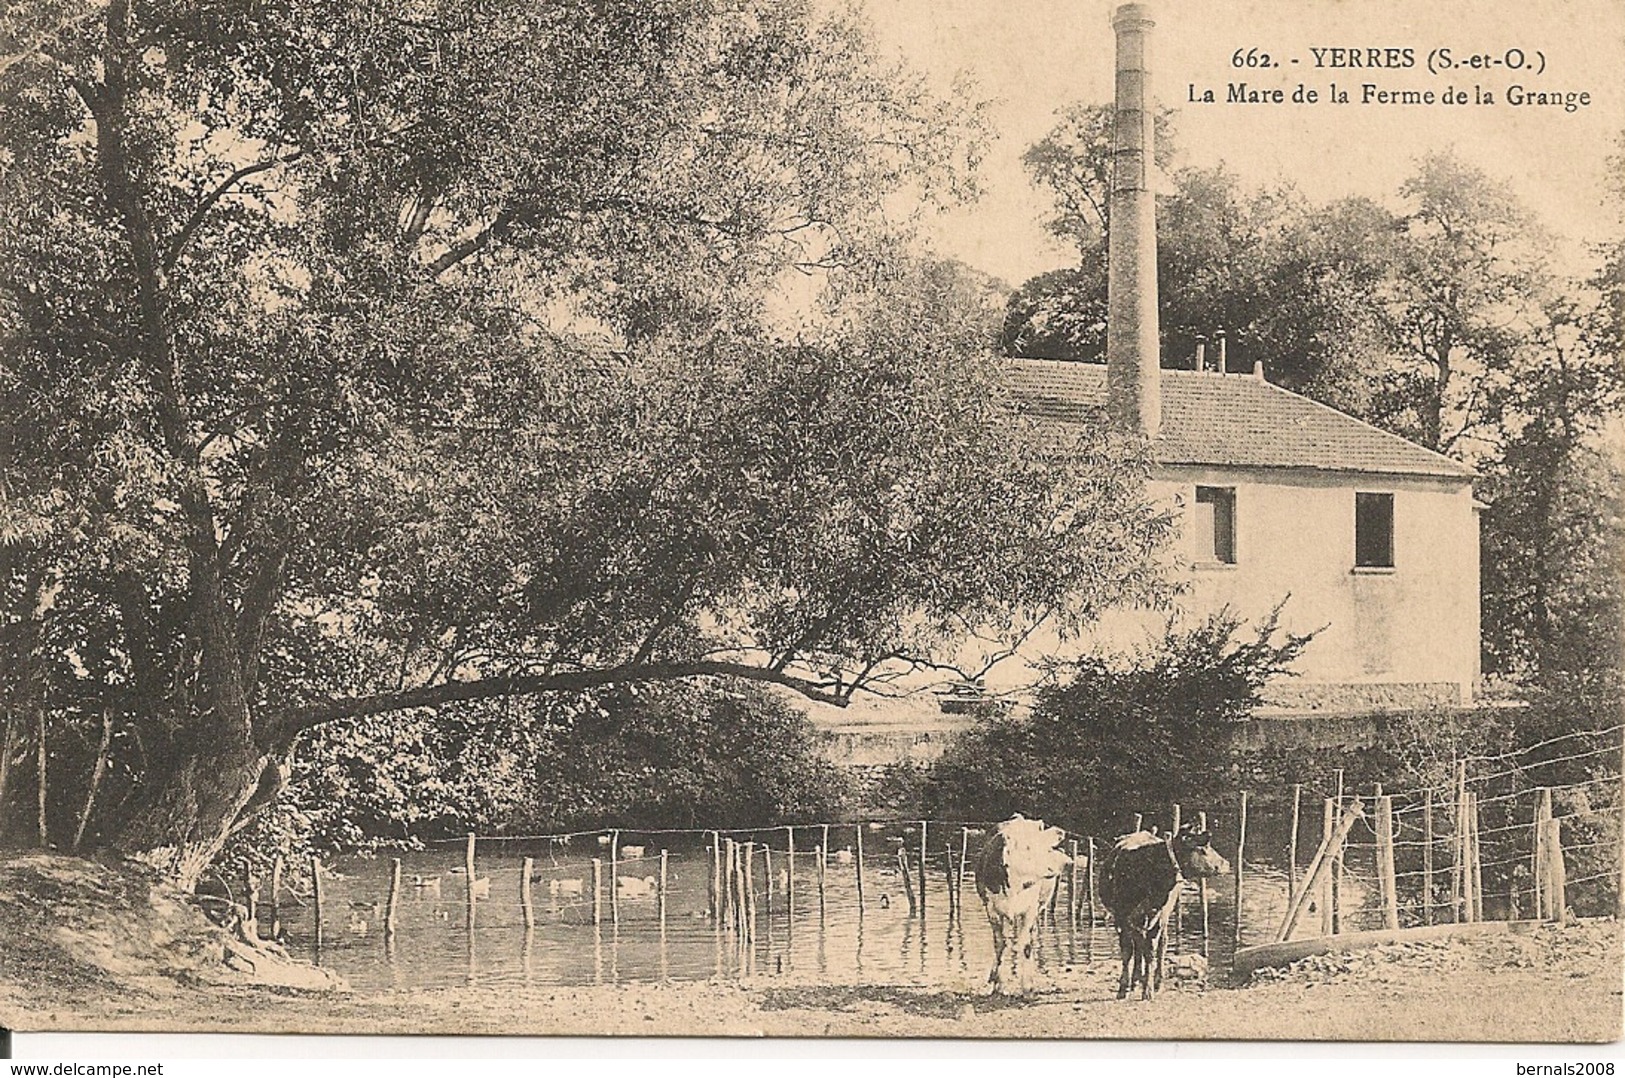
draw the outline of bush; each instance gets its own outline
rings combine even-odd
[[[230,846],[217,869],[235,880],[248,865],[262,870],[278,852],[297,865],[300,853],[357,851],[467,833],[540,833],[613,826],[743,828],[830,818],[840,813],[844,786],[839,770],[819,756],[817,735],[803,715],[771,691],[756,685],[722,682],[625,686],[569,698],[553,697],[374,718],[328,726],[299,745],[290,790]]]
[[[1066,682],[1041,691],[1030,715],[990,718],[959,738],[934,767],[927,790],[928,807],[936,816],[996,820],[1018,810],[1079,831],[1105,834],[1123,828],[1134,812],[1159,808],[1174,800],[1200,805],[1235,790],[1239,773],[1232,760],[1233,725],[1246,720],[1266,680],[1285,672],[1311,639],[1279,634],[1277,609],[1247,636],[1242,619],[1225,609],[1188,628],[1171,619],[1159,640],[1132,652],[1090,655],[1070,665]]]

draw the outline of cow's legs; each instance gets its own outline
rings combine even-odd
[[[1040,913],[1036,911],[1023,917],[1020,924],[1020,936],[1021,946],[1016,956],[1018,965],[1016,970],[1018,991],[1024,995],[1029,989],[1031,973],[1035,964],[1034,957]]]
[[[1146,966],[1142,983],[1142,1000],[1152,1000],[1156,991],[1160,987],[1162,954],[1164,945],[1164,938],[1157,925],[1153,925],[1144,940]]]
[[[1150,934],[1143,931],[1134,933],[1134,978],[1139,986],[1139,998],[1149,998],[1146,994],[1150,986]]]
[[[1117,999],[1124,999],[1131,986],[1131,964],[1134,954],[1133,932],[1130,928],[1123,926],[1118,929],[1121,964],[1121,971],[1117,995]]]
[[[1165,922],[1157,925],[1156,936],[1155,961],[1155,989],[1159,991],[1162,986],[1167,940],[1167,927]]]
[[[995,959],[989,975],[989,982],[993,987],[994,993],[1001,993],[1003,989],[1002,972],[1007,944],[1003,917],[989,917],[993,934],[995,954]]]

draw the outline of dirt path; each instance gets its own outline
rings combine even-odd
[[[447,990],[316,996],[240,987],[122,993],[119,998],[21,999],[14,987],[0,985],[0,1023],[21,1030],[136,1030],[406,1034],[410,1033],[818,1036],[1090,1038],[1375,1039],[1595,1042],[1621,1037],[1621,941],[1614,923],[1598,923],[1523,937],[1493,937],[1314,958],[1238,989],[1171,988],[1150,1004],[1114,1000],[1115,974],[1106,962],[1065,974],[1025,1001],[995,1000],[974,991],[930,987],[707,982],[548,989],[481,986]]]

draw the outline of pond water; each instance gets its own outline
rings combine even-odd
[[[754,946],[739,946],[731,929],[715,925],[707,913],[710,864],[703,833],[645,837],[625,832],[622,843],[643,849],[644,857],[620,857],[614,873],[623,881],[616,901],[609,898],[610,856],[589,835],[568,846],[555,841],[480,840],[475,877],[488,880],[488,893],[477,896],[470,925],[461,843],[402,853],[403,884],[392,944],[382,929],[391,869],[390,855],[338,859],[323,884],[324,910],[319,944],[310,901],[284,895],[278,911],[290,948],[336,971],[359,990],[453,986],[474,983],[555,986],[754,976],[823,983],[883,983],[981,986],[992,963],[992,936],[970,873],[965,873],[963,916],[950,911],[947,849],[938,851],[928,864],[924,918],[913,915],[895,853],[906,837],[879,833],[865,836],[864,909],[859,913],[855,865],[841,852],[830,855],[820,902],[816,853],[797,849],[792,890],[782,828],[772,846],[772,889],[759,848],[754,866],[757,923]],[[1041,926],[1037,962],[1041,973],[1092,962],[1116,963],[1117,939],[1102,909],[1089,914],[1087,872],[1080,869],[1076,921],[1067,917],[1068,882],[1063,878],[1054,919]],[[1232,937],[1231,878],[1213,885],[1208,946],[1216,977],[1228,968]],[[1203,951],[1201,907],[1196,884],[1187,884],[1171,954]],[[520,898],[521,859],[531,856],[534,928],[526,930]],[[1266,875],[1247,879],[1265,908],[1274,909],[1276,884]],[[593,924],[592,863],[602,858],[601,923]],[[665,917],[658,898],[659,845],[668,850]],[[1261,926],[1244,934],[1244,945],[1264,940]],[[267,896],[262,896],[261,926],[271,922]]]

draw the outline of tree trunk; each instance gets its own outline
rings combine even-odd
[[[276,798],[286,784],[288,770],[283,756],[240,740],[228,745],[193,735],[171,739],[169,751],[155,757],[131,803],[126,818],[108,836],[110,847],[157,870],[181,888],[192,890],[236,828]]]
[[[0,844],[4,843],[7,837],[7,795],[9,784],[11,764],[11,757],[14,751],[15,709],[7,707],[5,711],[4,727],[0,731]]]
[[[127,820],[112,838],[112,845],[123,854],[157,870],[182,889],[193,889],[243,818],[270,801],[287,780],[277,756],[249,751],[199,752],[178,759],[162,772],[154,771],[143,777],[143,788]],[[262,793],[267,784],[276,789],[268,798]]]
[[[36,777],[37,799],[37,821],[38,843],[41,848],[48,848],[49,842],[47,813],[48,797],[47,774],[47,732],[45,708],[36,706],[36,740],[37,758]]]

